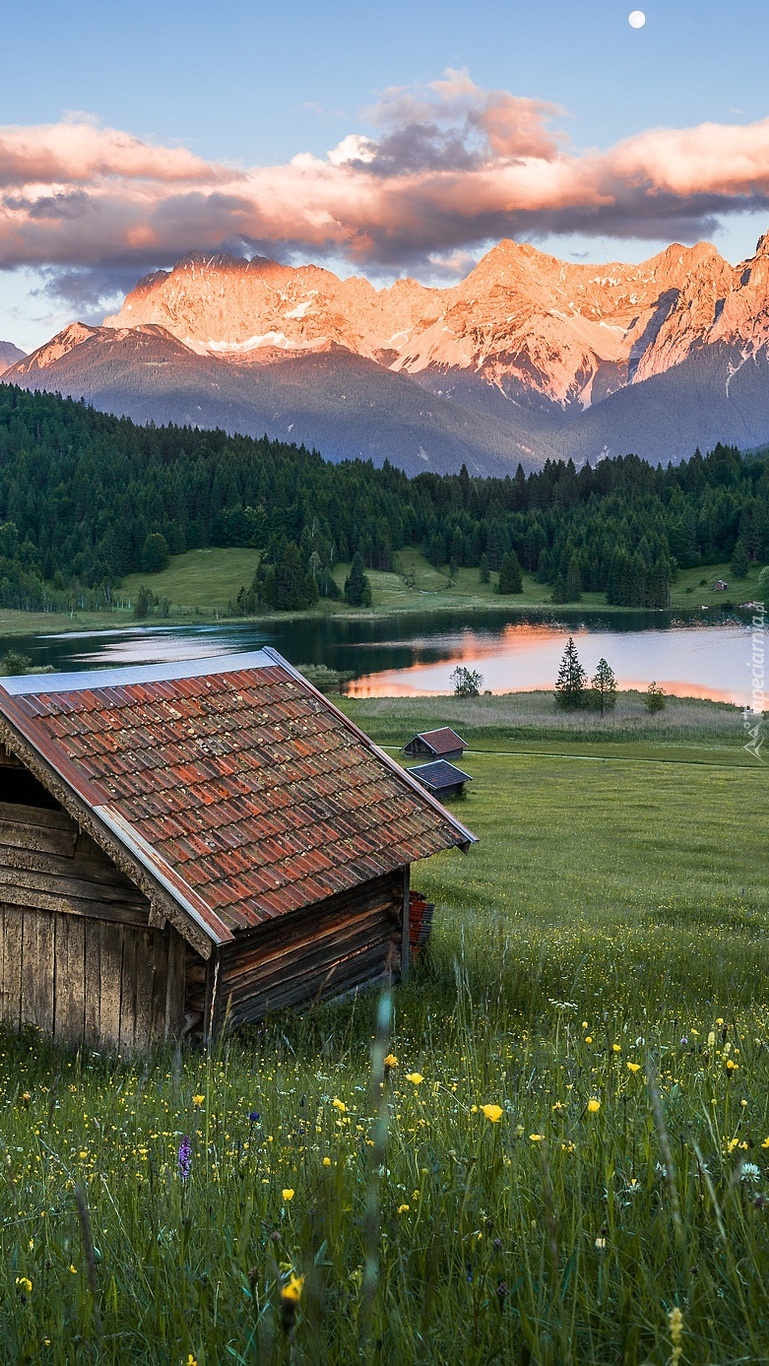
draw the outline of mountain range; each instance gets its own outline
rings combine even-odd
[[[317,266],[290,267],[264,258],[191,257],[143,279],[101,328],[75,322],[29,356],[0,343],[2,381],[84,398],[97,408],[141,421],[171,422],[304,442],[333,460],[360,456],[398,464],[411,473],[467,468],[481,475],[539,467],[547,458],[573,458],[577,464],[632,451],[654,463],[680,460],[719,441],[749,448],[769,441],[769,233],[749,260],[732,267],[712,245],[672,246],[642,264],[585,265],[563,262],[528,245],[503,240],[457,285],[439,290],[405,278],[380,291],[362,277],[343,279]]]

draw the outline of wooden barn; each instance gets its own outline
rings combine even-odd
[[[17,1028],[27,1021],[65,1041],[131,1050],[193,1030],[208,1038],[224,1024],[256,1021],[275,1010],[309,1003],[408,970],[409,876],[412,862],[452,846],[467,849],[474,836],[271,648],[250,654],[161,666],[3,679],[0,701],[0,1018]]]
[[[413,758],[441,759],[448,761],[462,758],[464,751],[467,746],[465,741],[450,727],[444,727],[418,734],[404,747],[404,753]]]

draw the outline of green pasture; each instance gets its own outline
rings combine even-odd
[[[155,574],[130,574],[114,592],[112,609],[93,613],[75,608],[70,613],[34,613],[0,609],[0,634],[7,635],[89,629],[95,630],[135,624],[134,606],[140,587],[148,587],[162,604],[150,619],[182,624],[192,615],[208,621],[237,616],[236,603],[239,589],[250,584],[259,559],[259,551],[245,548],[205,548],[172,557],[168,568]],[[522,594],[500,596],[496,591],[497,574],[492,572],[489,583],[482,585],[478,569],[460,568],[451,580],[447,566],[435,569],[415,547],[408,547],[398,552],[394,572],[368,571],[373,593],[373,606],[367,613],[387,615],[394,612],[456,609],[476,610],[492,607],[551,609],[561,618],[589,610],[627,611],[607,607],[604,593],[584,593],[578,603],[553,605],[550,586],[537,583],[532,575],[524,574]],[[704,608],[712,615],[756,598],[759,566],[753,566],[745,580],[732,580],[728,565],[722,564],[681,571],[671,590],[671,606],[674,610],[699,611]],[[312,614],[360,614],[361,609],[322,599]],[[351,565],[336,564],[333,575],[341,589]],[[725,593],[713,593],[712,584],[721,577],[730,585]]]
[[[723,762],[689,762],[686,737],[666,740],[664,762],[639,739],[625,741],[624,756],[467,752],[463,764],[474,780],[454,811],[480,838],[467,854],[450,852],[413,868],[413,883],[437,905],[430,951],[389,998],[373,992],[223,1040],[209,1053],[186,1049],[133,1060],[56,1050],[32,1034],[0,1039],[0,1359],[12,1362],[198,1363],[442,1363],[561,1366],[769,1362],[769,987],[765,970],[769,921],[764,766],[728,749],[729,709],[707,710]],[[406,736],[415,715],[396,703],[379,719],[380,739]],[[678,729],[706,724],[682,710]]]

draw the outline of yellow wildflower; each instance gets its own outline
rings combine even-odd
[[[406,1079],[414,1085],[417,1086],[422,1083],[424,1079],[423,1075],[417,1072],[412,1072],[406,1075]]]
[[[591,1098],[588,1102],[587,1107],[587,1111],[592,1114],[597,1113],[601,1107],[601,1101],[596,1098]]]
[[[205,1101],[205,1094],[201,1093],[193,1095],[192,1100],[194,1105],[198,1106],[202,1105]]]
[[[281,1194],[282,1192],[282,1198],[286,1203],[291,1201],[294,1197],[296,1191],[292,1188],[283,1188]]]
[[[402,1203],[398,1208],[397,1212],[399,1215],[408,1212],[410,1209],[410,1205],[407,1203]]]
[[[588,1044],[592,1044],[593,1040],[592,1036],[588,1035],[585,1038],[585,1042]]]
[[[492,1123],[498,1123],[503,1113],[502,1107],[497,1104],[484,1104],[479,1108],[485,1117]]]
[[[281,1288],[280,1294],[282,1300],[293,1304],[297,1304],[301,1298],[304,1281],[304,1277],[298,1276],[293,1272],[288,1281]]]
[[[616,1053],[621,1053],[623,1047],[619,1044],[616,1043],[612,1045],[612,1051]]]
[[[634,1074],[640,1070],[640,1064],[628,1061],[627,1063],[627,1067],[630,1072]]]
[[[335,1097],[332,1102],[333,1107],[337,1109],[341,1113],[346,1113],[347,1107],[345,1103],[341,1100]]]
[[[398,1066],[398,1057],[390,1052],[384,1059],[384,1067],[388,1070]]]
[[[331,1167],[331,1158],[328,1156],[324,1156],[322,1160],[322,1164],[326,1167]]]
[[[544,1135],[537,1133],[533,1133],[529,1135],[530,1141],[535,1142],[540,1142],[544,1140]]]
[[[27,1295],[31,1294],[33,1288],[31,1280],[25,1276],[20,1277],[16,1277],[15,1283],[17,1288],[23,1293]]]

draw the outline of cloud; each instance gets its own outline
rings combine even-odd
[[[156,146],[77,114],[50,127],[0,127],[0,269],[26,265],[45,271],[44,290],[91,309],[148,270],[168,266],[190,252],[215,253],[225,245],[289,260],[299,256],[347,261],[372,273],[405,269],[430,275],[489,241],[506,235],[531,240],[554,234],[689,241],[712,234],[729,214],[769,207],[769,120],[746,124],[704,124],[694,128],[645,130],[604,150],[576,150],[555,125],[564,113],[557,106],[505,92],[481,90],[464,70],[449,70],[426,87],[388,89],[367,116],[370,133],[349,132],[324,157],[302,152],[283,165],[242,168],[204,161],[183,147]]]

